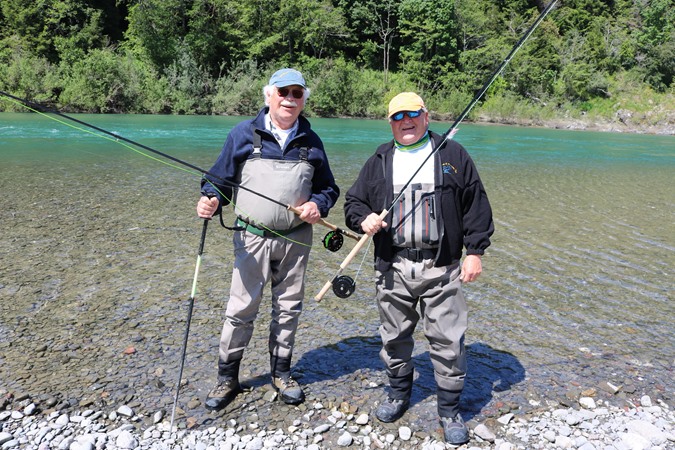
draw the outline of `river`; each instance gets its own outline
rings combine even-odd
[[[675,137],[478,125],[462,125],[455,139],[468,149],[477,166],[493,207],[496,230],[484,260],[484,273],[477,282],[464,286],[471,312],[468,334],[469,370],[462,408],[469,418],[489,416],[499,409],[526,410],[562,400],[570,390],[592,390],[609,401],[647,393],[674,406],[673,375],[675,352],[673,292],[675,259]],[[0,122],[0,389],[81,405],[130,403],[149,412],[172,404],[201,227],[194,210],[198,198],[199,172],[69,121],[31,114],[1,113]],[[308,271],[307,298],[294,359],[297,377],[315,397],[368,407],[368,392],[380,392],[384,377],[379,359],[378,317],[373,298],[372,248],[363,249],[344,272],[356,280],[356,292],[346,300],[329,293],[320,303],[312,298],[333,275],[355,242],[347,238],[342,249],[330,254],[320,243],[327,229],[315,226],[315,243]],[[181,406],[197,417],[211,417],[198,406],[215,380],[217,348],[232,264],[231,233],[213,220],[207,234],[190,331]],[[241,118],[176,116],[74,115],[82,120],[208,170],[219,152],[228,131]],[[390,134],[386,121],[335,119],[309,119],[325,144],[342,196],[326,221],[343,227],[342,200],[364,161]],[[434,381],[424,336],[418,331],[415,358],[419,371],[412,405],[421,423],[434,415]],[[242,374],[254,388],[267,385],[266,333],[268,314],[263,306],[253,342],[246,354]],[[601,391],[607,382],[619,388],[617,394]],[[442,133],[450,124],[436,122],[430,128]]]

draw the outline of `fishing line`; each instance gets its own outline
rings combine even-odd
[[[475,95],[473,99],[456,119],[449,130],[443,135],[441,140],[433,149],[420,165],[401,189],[389,206],[380,213],[379,218],[383,219],[388,215],[390,210],[399,200],[403,196],[406,189],[411,183],[426,163],[447,141],[452,139],[458,130],[457,127],[466,117],[501,73],[512,58],[551,10],[558,0],[552,0],[545,8],[534,22],[511,50],[510,52],[479,91]],[[364,244],[369,238],[368,234],[364,234],[359,241],[345,259],[340,265],[333,279],[328,281],[321,290],[314,298],[319,302],[334,282],[339,279],[342,272]]]
[[[145,145],[60,112],[29,101],[0,90],[0,94],[6,97],[12,102],[28,109],[42,116],[72,128],[119,144],[145,157],[185,172],[192,174],[196,173],[143,152],[125,143],[131,144],[179,164],[197,172],[226,199],[234,206],[233,200],[228,198],[210,181],[204,177],[207,175],[224,184],[234,188],[242,189],[287,209],[299,216],[301,211],[290,205],[286,204],[239,184],[221,178],[195,165]],[[326,227],[337,233],[343,234],[357,241],[361,236],[320,219],[317,223]],[[103,135],[94,133],[87,129],[75,126],[51,116],[50,114],[58,116],[102,133]],[[265,228],[269,232],[285,239],[290,240],[278,232]]]

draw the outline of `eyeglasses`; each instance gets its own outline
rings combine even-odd
[[[393,121],[397,122],[403,120],[404,116],[406,116],[407,115],[411,120],[420,116],[424,110],[420,109],[421,110],[413,111],[402,111],[394,114],[389,118]]]
[[[281,88],[277,88],[277,94],[281,97],[287,97],[290,93],[294,99],[300,99],[304,97],[304,90],[300,89],[290,89],[287,87],[283,87]]]

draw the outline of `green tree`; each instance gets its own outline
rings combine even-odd
[[[675,72],[675,7],[672,0],[640,0],[640,17],[642,21],[641,31],[638,33],[637,40],[638,45],[636,57],[637,65],[644,75],[647,82],[657,90],[664,91],[672,85]]]
[[[378,63],[369,66],[375,68],[382,68],[384,75],[384,82],[388,82],[388,73],[393,64],[391,58],[396,56],[392,47],[394,38],[398,35],[398,0],[366,0],[347,5],[351,12],[351,20],[354,27],[364,39],[360,39],[362,48],[361,57],[366,60],[370,59],[368,53],[380,53],[382,58],[376,58]]]
[[[124,64],[126,61],[109,48],[90,51],[86,57],[73,63],[68,69],[68,75],[65,83],[65,87],[59,98],[61,103],[80,111],[95,113],[116,113],[136,110],[136,104],[142,93],[140,86],[129,77],[133,70],[125,70]]]
[[[187,32],[187,25],[188,19],[184,0],[142,0],[130,6],[128,18],[128,26],[125,36],[124,48],[141,59],[148,59],[158,70],[162,71],[171,65],[178,57],[180,47]]]
[[[349,34],[341,9],[334,7],[329,0],[295,0],[291,2],[282,2],[275,16],[276,24],[283,24],[279,30],[279,35],[287,53],[285,59],[290,63],[303,59],[303,55],[319,59],[325,56],[335,56],[341,40],[347,38]]]
[[[2,32],[1,36],[3,40],[15,36],[19,37],[24,48],[39,57],[44,57],[52,63],[58,63],[62,58],[74,62],[92,49],[104,47],[109,39],[103,34],[103,11],[90,6],[86,0],[47,0],[36,2],[29,0],[3,0],[1,7],[3,22]]]
[[[251,23],[250,6],[239,0],[195,0],[187,13],[189,25],[185,38],[185,43],[192,53],[196,63],[208,69],[213,76],[218,76],[221,72],[221,67],[231,68],[239,61],[245,60],[247,56],[247,47],[244,43],[252,29]]]
[[[402,67],[420,86],[435,89],[439,87],[439,81],[443,74],[451,71],[455,68],[459,55],[457,38],[459,29],[456,23],[454,0],[403,0],[399,6],[400,19],[401,51]]]

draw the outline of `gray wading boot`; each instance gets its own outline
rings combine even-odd
[[[386,400],[381,403],[376,410],[375,415],[381,422],[389,423],[398,420],[406,412],[410,405],[410,400],[412,388],[414,372],[409,373],[411,374],[401,377],[389,377],[391,392]]]
[[[437,398],[438,410],[440,418],[440,422],[443,428],[444,438],[447,443],[453,445],[461,445],[469,442],[469,432],[459,412],[459,402],[461,391],[452,391],[441,389],[437,389]]]
[[[242,391],[238,380],[239,368],[241,360],[233,360],[235,361],[225,362],[219,361],[218,366],[218,383],[207,395],[205,402],[206,409],[213,411],[217,411],[222,409],[232,402],[237,395]]]
[[[295,380],[291,377],[290,372],[291,358],[283,358],[270,355],[270,363],[272,379],[272,385],[279,395],[282,401],[287,404],[295,405],[303,403],[305,399],[304,392]]]

